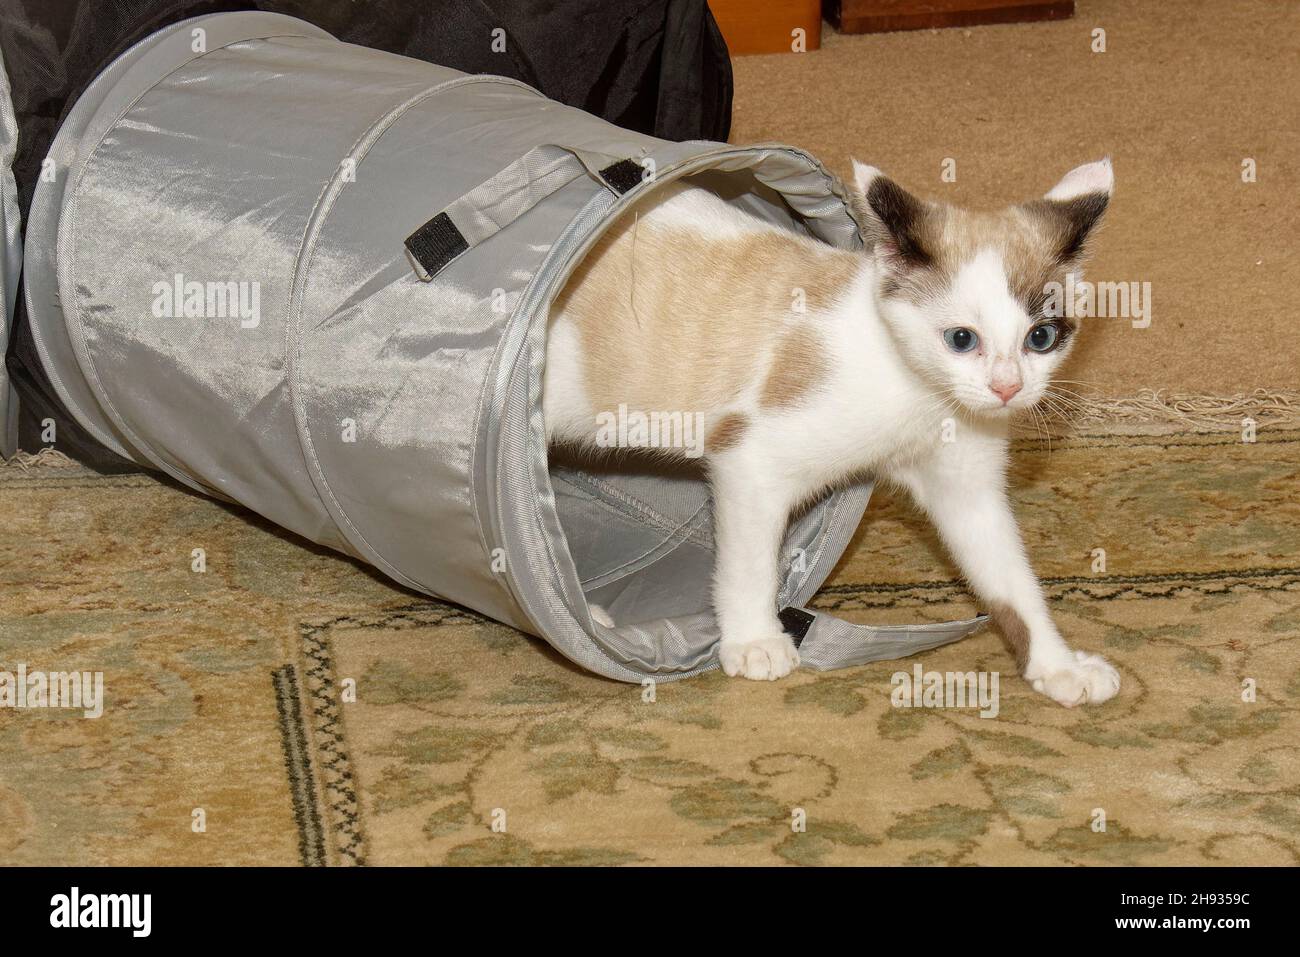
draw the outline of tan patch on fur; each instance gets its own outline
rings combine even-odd
[[[576,323],[583,346],[585,385],[593,409],[616,409],[621,403],[640,411],[712,412],[724,410],[768,376],[773,400],[793,399],[807,387],[776,370],[769,375],[767,364],[787,343],[790,350],[808,350],[807,344],[788,331],[794,322],[815,321],[815,313],[830,307],[865,264],[860,254],[835,249],[811,238],[775,228],[715,237],[627,214],[605,233],[574,273],[554,305]],[[807,316],[793,312],[794,290],[802,288]],[[813,360],[792,351],[786,366],[792,368]],[[801,378],[809,369],[796,368]]]
[[[785,336],[779,343],[765,379],[759,403],[764,408],[792,407],[815,388],[824,369],[825,359],[821,341],[813,330],[803,325]]]
[[[990,608],[990,616],[1001,631],[1009,648],[1014,654],[1018,670],[1023,674],[1028,662],[1030,637],[1028,627],[1022,618],[1009,606],[994,603]]]
[[[707,453],[714,454],[724,451],[738,444],[749,426],[749,421],[744,415],[737,413],[730,413],[722,418],[710,432],[706,440],[705,449]]]

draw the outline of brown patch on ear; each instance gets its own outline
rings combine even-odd
[[[889,244],[895,258],[904,265],[913,267],[926,266],[932,264],[937,238],[934,234],[934,219],[930,206],[912,195],[884,176],[880,176],[871,182],[866,195],[866,203],[874,217],[884,229],[886,235],[873,237],[877,244],[884,242]]]
[[[739,413],[729,413],[719,420],[706,438],[705,449],[707,453],[713,454],[724,451],[737,445],[750,425],[747,417]]]
[[[1064,274],[1059,264],[1042,240],[1032,234],[1018,237],[1016,241],[1008,242],[1003,251],[1005,269],[1011,292],[1022,305],[1032,320],[1040,317],[1050,296],[1047,287],[1051,281],[1063,282]],[[1062,316],[1063,322],[1070,323]]]
[[[1065,284],[1067,273],[1079,266],[1084,256],[1086,236],[1073,235],[1072,230],[1085,222],[1085,217],[1077,210],[1066,209],[1075,201],[1065,202],[1037,200],[997,213],[1002,237],[997,245],[1001,252],[1011,292],[1024,307],[1032,320],[1040,318],[1050,297],[1047,286],[1051,283]],[[1059,323],[1064,333],[1071,334],[1078,329],[1078,321],[1072,315],[1053,316]],[[1101,211],[1093,208],[1095,215],[1090,221],[1094,226]],[[1066,220],[1077,213],[1081,218]],[[1067,252],[1071,258],[1063,259],[1062,254]]]
[[[1033,319],[1041,316],[1048,297],[1047,284],[1064,281],[1066,273],[1078,267],[1086,255],[1088,240],[1109,203],[1107,193],[1095,192],[1063,201],[1040,199],[995,212],[975,211],[916,200],[882,177],[872,183],[872,192],[880,183],[879,208],[873,203],[867,215],[875,214],[878,230],[888,214],[896,228],[903,229],[926,256],[908,260],[900,247],[894,258],[904,265],[920,265],[885,272],[879,288],[883,296],[905,299],[919,305],[942,294],[950,285],[960,268],[983,249],[994,249],[1002,258],[1011,291]],[[1069,317],[1060,317],[1064,330],[1073,331],[1078,325]],[[882,241],[892,242],[892,233]]]
[[[798,327],[779,342],[762,388],[759,404],[764,408],[777,408],[793,406],[813,389],[825,366],[825,362],[820,339],[808,327]]]
[[[1042,199],[1027,203],[1023,206],[1038,223],[1059,266],[1068,267],[1082,260],[1086,251],[1087,241],[1108,206],[1109,196],[1101,191],[1082,195],[1065,201]]]
[[[1029,630],[1023,619],[1009,606],[997,603],[990,605],[990,616],[1001,631],[1008,646],[1014,655],[1019,672],[1023,674],[1028,663],[1029,651]]]

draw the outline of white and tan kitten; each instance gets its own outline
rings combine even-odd
[[[705,458],[714,500],[717,558],[712,596],[722,637],[718,656],[727,675],[779,679],[799,664],[798,652],[777,618],[778,555],[792,510],[836,485],[868,473],[904,486],[929,516],[970,584],[992,613],[1033,687],[1066,706],[1107,701],[1119,691],[1119,673],[1099,655],[1073,651],[1057,631],[1025,552],[1005,490],[1009,420],[1041,400],[1077,332],[1072,321],[1047,315],[1047,284],[1079,269],[1088,236],[1104,212],[1114,181],[1106,160],[1072,169],[1045,197],[995,212],[974,212],[917,199],[871,167],[854,162],[854,207],[868,240],[866,252],[846,252],[755,218],[703,189],[676,184],[656,192],[606,234],[574,274],[551,314],[543,407],[550,441],[591,448],[599,413],[618,410],[702,412],[706,431]]]

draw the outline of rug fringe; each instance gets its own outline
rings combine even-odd
[[[36,453],[31,453],[20,451],[7,460],[0,458],[0,468],[12,468],[24,471],[37,467],[48,468],[79,468],[80,464],[63,453],[51,448],[45,448]]]
[[[1071,396],[1068,403],[1059,405],[1050,413],[1042,409],[1045,419],[1050,423],[1076,427],[1135,424],[1172,427],[1194,430],[1240,430],[1246,418],[1254,419],[1256,426],[1300,425],[1300,390],[1269,390],[1261,389],[1225,396],[1196,393],[1143,389],[1133,396],[1117,397],[1095,396]]]

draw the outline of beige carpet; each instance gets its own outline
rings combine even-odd
[[[1152,283],[1152,325],[1138,330],[1122,319],[1090,322],[1072,362],[1071,375],[1104,393],[1123,396],[1147,388],[1229,393],[1297,387],[1300,347],[1291,300],[1300,283],[1300,120],[1300,4],[1273,0],[1166,0],[1136,3],[1123,0],[1078,0],[1076,17],[1062,22],[843,37],[827,29],[820,52],[737,58],[733,142],[775,140],[804,147],[843,174],[851,154],[872,163],[918,193],[976,206],[998,206],[1041,194],[1074,164],[1112,155],[1118,184],[1089,278]],[[1241,182],[1241,162],[1246,156],[1257,160],[1257,183]],[[946,157],[957,160],[957,182],[940,182],[940,165]],[[1091,53],[1091,31],[1106,29],[1106,53]]]

